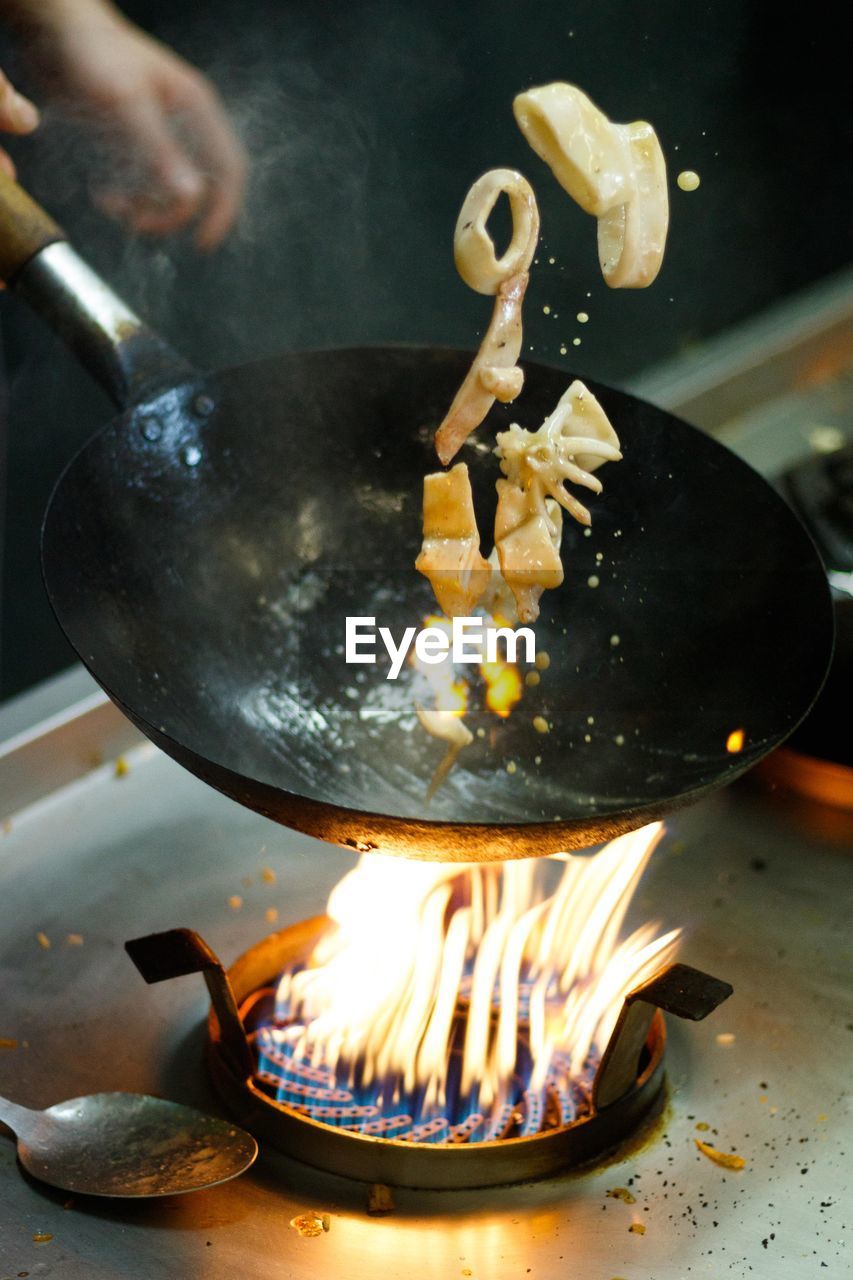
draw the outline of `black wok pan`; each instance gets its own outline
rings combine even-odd
[[[342,655],[346,615],[374,616],[397,635],[434,609],[429,585],[411,566],[420,542],[421,476],[437,466],[430,439],[471,360],[455,350],[399,347],[297,353],[208,376],[192,372],[90,273],[40,212],[29,209],[28,235],[15,215],[15,253],[0,249],[0,269],[61,332],[115,398],[121,413],[74,457],[57,484],[43,524],[43,570],[51,605],[77,653],[112,699],[156,744],[214,787],[279,822],[342,845],[425,858],[506,858],[586,847],[666,813],[734,779],[781,742],[807,713],[824,679],[832,644],[832,615],[825,575],[813,545],[791,510],[765,481],[718,443],[668,414],[625,394],[591,383],[621,436],[625,460],[603,471],[604,495],[593,500],[593,535],[568,520],[563,539],[566,583],[545,595],[536,639],[552,663],[507,720],[491,715],[474,689],[467,724],[482,730],[433,799],[426,801],[427,783],[444,750],[414,719],[415,674],[409,666],[395,684],[384,679],[386,666],[346,666]],[[567,372],[528,363],[524,393],[512,409],[496,408],[479,434],[485,443],[512,418],[537,427],[570,381]],[[485,444],[468,443],[461,456],[470,464],[481,530],[491,527],[497,466]],[[536,715],[552,726],[547,736],[533,729]]]

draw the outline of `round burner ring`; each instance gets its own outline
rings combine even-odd
[[[368,1136],[326,1125],[301,1114],[270,1097],[238,1068],[224,1043],[217,1014],[211,1006],[208,1018],[208,1062],[215,1086],[234,1117],[254,1133],[288,1155],[327,1172],[367,1182],[430,1189],[470,1188],[501,1185],[549,1176],[603,1156],[630,1135],[660,1099],[664,1081],[665,1024],[660,1010],[656,1010],[645,1044],[645,1062],[630,1088],[618,1099],[569,1125],[525,1137],[514,1137],[495,1142],[466,1145],[441,1143],[419,1144],[391,1138]],[[322,915],[271,934],[238,958],[227,972],[238,1008],[261,988],[275,984],[286,966],[307,956],[328,922]]]

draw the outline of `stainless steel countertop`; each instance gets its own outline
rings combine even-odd
[[[845,825],[818,838],[798,827],[799,811],[742,785],[677,817],[638,895],[634,914],[686,925],[683,959],[733,982],[736,996],[703,1024],[670,1024],[670,1110],[651,1142],[600,1170],[500,1190],[445,1193],[397,1192],[397,1212],[380,1220],[365,1215],[366,1186],[322,1175],[268,1150],[245,1177],[209,1192],[148,1205],[74,1201],[27,1181],[17,1169],[12,1142],[0,1137],[0,1280],[24,1272],[66,1280],[313,1277],[463,1277],[481,1280],[578,1276],[580,1280],[681,1280],[686,1276],[841,1277],[850,1274],[843,1250],[849,1216],[852,1122],[847,1095],[851,1049],[853,866]],[[112,761],[57,789],[48,788],[52,768],[61,770],[91,729],[93,752],[119,728],[118,712],[76,714],[26,742],[42,755],[44,797],[14,816],[0,837],[0,1037],[17,1039],[20,1047],[0,1050],[0,1092],[34,1107],[100,1088],[150,1091],[217,1110],[201,1061],[205,992],[199,977],[146,988],[121,949],[125,938],[178,924],[198,928],[227,962],[267,932],[266,907],[277,906],[281,925],[318,911],[351,858],[339,850],[278,828],[215,794],[146,743],[129,750],[127,776],[117,777]],[[719,1168],[697,1152],[693,1139],[703,1136],[748,1160],[740,1174]],[[296,1213],[317,1208],[332,1214],[329,1234],[304,1240],[288,1224]],[[606,1189],[630,1184],[636,1204],[606,1198]],[[263,866],[276,871],[275,885],[260,880]],[[228,906],[233,893],[244,898],[239,912]],[[628,1231],[634,1220],[648,1228],[643,1236]],[[83,946],[67,944],[71,933],[83,935]]]

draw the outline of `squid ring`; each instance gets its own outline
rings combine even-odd
[[[501,285],[510,278],[528,270],[537,245],[539,230],[539,214],[533,191],[526,179],[516,171],[508,169],[493,169],[482,175],[471,187],[461,208],[454,234],[454,258],[458,272],[467,285],[481,294],[496,295]],[[499,259],[496,254],[495,245],[485,226],[501,193],[506,194],[509,200],[513,227],[510,243]]]

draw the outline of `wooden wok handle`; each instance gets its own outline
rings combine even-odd
[[[49,244],[67,239],[65,234],[55,221],[42,209],[22,187],[0,169],[0,279],[11,284],[33,256]]]

